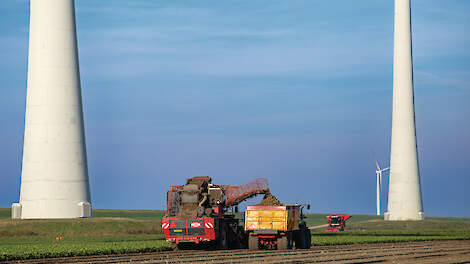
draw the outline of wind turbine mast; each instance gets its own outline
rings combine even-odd
[[[381,212],[381,199],[382,181],[382,172],[387,171],[391,168],[388,167],[384,169],[381,169],[377,161],[376,160],[376,164],[377,188],[376,195],[377,193],[377,205],[376,203],[377,211],[377,215],[379,216]]]
[[[411,13],[410,0],[395,0],[394,54],[393,81],[393,106],[392,123],[389,188],[388,209],[384,216],[385,220],[423,220],[424,216],[421,193],[416,138],[414,102],[413,75],[412,48],[411,25]]]
[[[33,219],[68,218],[91,217],[92,213],[86,152],[84,124],[80,81],[74,0],[30,0],[30,18],[28,72],[23,155],[20,195],[19,203],[12,204],[12,218]]]

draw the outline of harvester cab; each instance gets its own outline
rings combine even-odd
[[[326,230],[326,232],[337,232],[344,231],[346,227],[346,222],[350,217],[351,219],[352,215],[334,214],[333,214],[326,217],[327,218],[328,226]]]

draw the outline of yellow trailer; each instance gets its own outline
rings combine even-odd
[[[302,211],[304,205],[296,205],[272,206],[248,206],[245,212],[245,230],[249,235],[249,249],[269,248],[270,249],[292,249],[295,243],[296,248],[310,248],[310,233],[303,219],[304,217]]]

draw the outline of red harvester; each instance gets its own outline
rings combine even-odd
[[[327,216],[326,217],[328,222],[328,226],[326,230],[326,232],[335,232],[344,231],[346,226],[346,222],[350,217],[351,219],[352,215],[334,214]]]
[[[266,179],[262,178],[258,178],[246,184],[238,186],[221,185],[211,184],[212,179],[207,176],[200,176],[187,179],[187,183],[184,185],[172,186],[167,194],[167,208],[166,213],[162,220],[162,227],[166,240],[172,243],[174,248],[181,248],[185,245],[189,246],[201,243],[211,244],[221,249],[226,249],[232,247],[245,247],[247,243],[247,237],[238,220],[233,213],[227,213],[228,209],[235,206],[235,211],[237,211],[237,205],[241,202],[258,194],[264,194],[269,192],[268,183]]]

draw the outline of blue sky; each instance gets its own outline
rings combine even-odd
[[[375,214],[375,158],[386,167],[389,161],[392,100],[393,24],[393,1],[374,0],[298,1],[223,1],[77,0],[76,4],[81,76],[92,201],[95,208],[164,209],[165,193],[169,185],[184,183],[186,177],[209,174],[217,184],[241,184],[256,177],[268,177],[273,193],[284,202],[309,202],[313,212]],[[470,2],[465,0],[413,0],[412,5],[416,116],[422,188],[425,214],[433,216],[470,216],[468,189],[470,185]],[[0,150],[1,183],[0,188],[0,207],[8,207],[19,198],[27,67],[29,2],[25,0],[3,0],[0,6]]]

